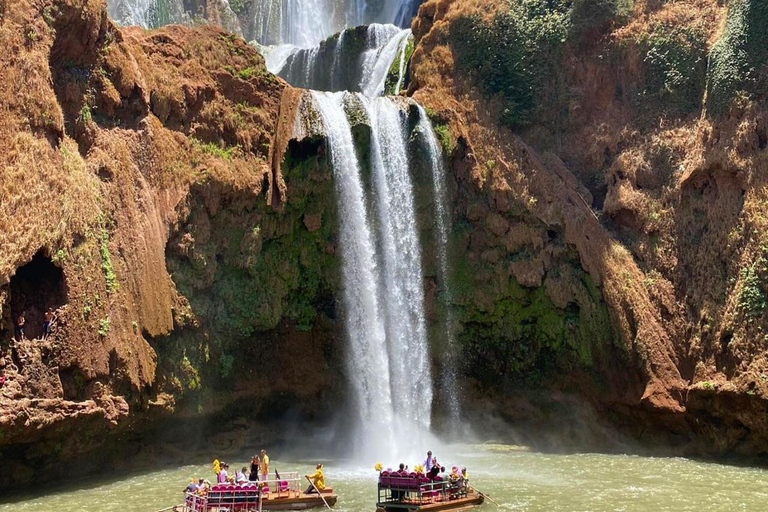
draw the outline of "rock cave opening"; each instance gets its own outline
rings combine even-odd
[[[30,339],[40,338],[43,334],[44,315],[47,308],[57,309],[66,303],[67,291],[65,277],[62,269],[54,264],[51,258],[44,249],[40,249],[35,255],[30,262],[17,269],[15,274],[10,281],[10,299],[11,323],[22,313],[25,313],[25,336]],[[9,325],[9,330],[13,333],[13,325]]]

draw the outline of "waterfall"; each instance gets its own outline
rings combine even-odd
[[[424,0],[402,0],[399,5],[394,21],[395,24],[401,27],[410,26],[412,19],[416,16],[419,7]]]
[[[451,216],[446,207],[449,203],[442,149],[425,109],[418,105],[419,114],[418,129],[424,141],[424,145],[429,155],[433,187],[435,210],[435,222],[437,234],[438,256],[442,302],[445,306],[442,330],[444,336],[441,378],[441,388],[452,425],[458,425],[461,419],[460,390],[457,373],[458,351],[455,327],[455,320],[452,308],[452,295],[449,283],[449,270],[448,253]]]
[[[393,25],[372,24],[368,26],[348,29],[309,48],[282,45],[273,49],[267,55],[267,68],[296,87],[327,91],[347,90],[361,92],[371,97],[384,95],[387,77],[393,63],[397,63],[398,74],[397,83],[401,85],[404,78],[406,51],[411,35],[410,30],[402,30]]]
[[[122,25],[136,25],[148,28],[156,27],[172,23],[178,23],[182,21],[184,11],[183,0],[107,0],[108,15]]]
[[[365,73],[361,81],[361,91],[368,96],[374,97],[383,95],[385,91],[386,79],[393,62],[399,58],[398,69],[399,69],[398,86],[394,92],[396,94],[400,93],[399,88],[402,82],[404,75],[406,52],[407,45],[411,34],[411,30],[401,30],[388,40],[386,44],[377,51],[375,55],[375,59],[371,59],[372,64],[368,68],[364,68]]]
[[[348,367],[358,413],[358,453],[391,457],[394,445],[403,453],[420,453],[430,428],[433,392],[426,324],[422,258],[408,150],[409,137],[407,108],[411,103],[406,99],[370,98],[354,93],[335,93],[312,91],[312,98],[324,128],[340,211],[339,242],[342,261],[342,294],[350,349]],[[370,130],[370,161],[371,183],[368,191],[362,182],[360,161],[354,143],[349,118],[365,118]],[[375,453],[383,446],[387,453]]]
[[[329,36],[346,28],[376,23],[393,24],[403,28],[409,27],[418,7],[423,0],[380,0],[375,2],[367,0],[253,0],[253,2],[238,2],[236,23],[240,28],[227,26],[229,30],[243,34],[250,40],[256,40],[259,44],[267,46],[288,44],[306,49]],[[111,18],[122,25],[137,25],[148,28],[174,23],[191,22],[198,14],[182,0],[107,0],[108,11]],[[219,4],[207,4],[207,9],[225,9],[234,20],[235,13],[227,0],[220,0]]]
[[[334,0],[257,0],[255,9],[253,23],[254,30],[253,38],[263,45],[290,44],[300,47],[310,47],[334,32],[337,28],[333,22]]]
[[[389,361],[386,343],[386,328],[380,312],[378,285],[381,273],[376,261],[373,236],[369,224],[359,166],[350,126],[344,108],[344,93],[327,93],[313,92],[314,101],[322,119],[327,138],[328,151],[332,165],[341,221],[339,238],[342,258],[342,282],[347,332],[350,339],[350,352],[347,358],[351,380],[354,389],[361,427],[359,431],[361,438],[356,441],[364,446],[376,446],[373,441],[389,443],[393,438],[394,414],[392,400]]]
[[[356,416],[354,448],[359,457],[386,457],[422,454],[430,434],[433,393],[433,379],[427,329],[422,249],[417,220],[412,166],[409,157],[414,102],[403,98],[381,97],[387,92],[399,93],[405,81],[410,41],[410,15],[422,0],[255,0],[235,5],[221,0],[228,8],[236,9],[241,32],[267,46],[267,67],[293,85],[311,90],[312,119],[322,124],[339,212],[338,241],[342,275],[340,296],[348,345],[347,363]],[[108,0],[110,15],[122,23],[150,26],[182,20],[184,0]],[[436,218],[440,248],[441,285],[446,289],[448,218],[444,204],[446,196],[440,148],[422,109],[417,130],[426,137],[435,186]],[[354,134],[363,126],[370,129],[370,147],[356,147]],[[455,372],[440,384],[455,389]],[[370,169],[370,180],[362,180]]]
[[[392,99],[378,98],[364,101],[372,129],[371,144],[372,172],[376,197],[381,245],[381,256],[386,277],[383,281],[381,292],[385,298],[387,338],[390,361],[391,383],[394,406],[406,423],[420,429],[428,430],[431,422],[432,386],[424,308],[424,287],[421,263],[421,246],[417,229],[413,189],[407,152],[407,117]]]

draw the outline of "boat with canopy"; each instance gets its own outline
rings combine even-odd
[[[331,488],[326,487],[319,493],[305,493],[302,489],[302,480],[298,472],[285,473],[278,479],[247,483],[242,485],[226,483],[214,485],[206,491],[185,493],[185,503],[174,508],[175,512],[248,512],[305,510],[320,507],[331,507],[335,505],[338,497]]]
[[[468,481],[431,480],[422,473],[414,473],[404,474],[397,472],[382,471],[379,476],[378,487],[377,512],[396,512],[419,511],[429,512],[448,511],[456,512],[465,511],[480,505],[484,502],[485,496],[469,486]]]

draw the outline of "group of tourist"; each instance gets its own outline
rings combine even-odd
[[[250,467],[244,466],[232,475],[229,471],[230,467],[228,463],[215,460],[213,464],[217,484],[227,483],[243,485],[249,485],[254,482],[263,481],[268,481],[270,459],[265,450],[261,450],[260,454],[252,456]],[[313,474],[304,476],[311,482],[304,494],[321,493],[325,488],[323,469],[323,465],[318,463]],[[207,494],[211,487],[211,482],[203,478],[196,479],[192,478],[189,484],[185,489],[185,493],[202,494]],[[279,482],[280,478],[276,470],[274,475]],[[287,482],[280,483],[287,486]]]
[[[400,463],[398,470],[388,472],[390,476],[400,476],[407,477],[415,475],[428,478],[430,482],[437,483],[446,482],[449,489],[466,491],[469,485],[469,477],[466,467],[460,468],[454,465],[448,474],[445,467],[441,465],[431,451],[428,451],[425,461],[414,469],[413,474],[404,463]]]
[[[453,466],[450,473],[446,473],[446,468],[440,465],[436,456],[433,455],[432,451],[428,451],[427,456],[423,464],[424,474],[429,477],[431,481],[448,481],[452,483],[458,482],[461,483],[468,481],[468,475],[466,467],[462,467],[460,472],[458,466]]]
[[[18,343],[26,338],[24,329],[26,325],[26,314],[23,310],[16,318],[14,324],[14,338]],[[43,331],[42,340],[47,339],[50,334],[56,318],[56,314],[53,309],[53,308],[48,307],[44,314]]]
[[[260,454],[256,454],[252,457],[250,467],[244,465],[240,471],[236,471],[232,476],[229,472],[229,464],[225,462],[221,462],[217,471],[215,462],[214,464],[214,470],[216,474],[217,483],[229,483],[244,484],[249,482],[264,481],[268,479],[270,461],[268,456],[266,450],[261,450]]]

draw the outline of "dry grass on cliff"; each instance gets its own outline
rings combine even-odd
[[[92,175],[88,172],[75,144],[66,137],[56,148],[53,142],[63,134],[63,120],[61,110],[51,88],[51,74],[48,59],[48,49],[54,34],[28,1],[15,2],[13,9],[7,9],[0,24],[0,38],[7,50],[0,60],[0,71],[5,85],[0,91],[0,140],[5,141],[4,151],[0,155],[0,248],[0,283],[6,281],[20,263],[29,259],[41,246],[51,247],[63,239],[71,239],[72,233],[81,232],[98,214],[98,187]]]
[[[655,0],[640,0],[634,4],[629,23],[615,31],[613,35],[619,41],[636,41],[645,37],[652,31],[648,29],[653,26],[672,27],[687,27],[694,30],[707,33],[710,46],[717,40],[725,25],[727,6],[723,3],[711,0],[681,0],[661,3]]]

